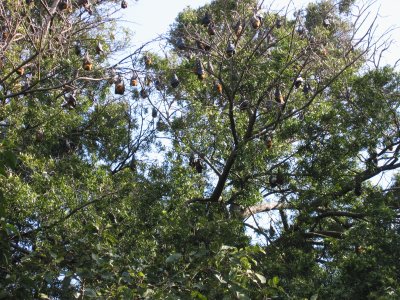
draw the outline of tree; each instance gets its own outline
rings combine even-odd
[[[145,123],[146,117],[138,104],[129,100],[128,95],[110,94],[122,77],[130,75],[140,64],[137,58],[143,50],[141,46],[129,56],[116,63],[115,58],[129,43],[128,30],[114,30],[120,6],[113,1],[50,1],[2,1],[0,5],[1,32],[0,57],[2,61],[2,73],[0,77],[1,144],[0,251],[0,299],[35,299],[42,298],[63,299],[95,297],[102,288],[110,293],[108,283],[98,287],[99,280],[114,277],[109,263],[99,254],[116,255],[117,233],[109,233],[120,221],[123,215],[131,213],[131,208],[124,209],[123,201],[140,190],[136,183],[143,181],[138,179],[144,161],[134,158],[148,149],[154,130],[152,125]]]
[[[398,297],[396,274],[400,267],[394,260],[397,245],[397,205],[393,204],[392,191],[372,183],[370,179],[398,168],[398,74],[390,67],[362,69],[373,61],[375,52],[385,41],[372,39],[374,23],[361,34],[364,7],[357,12],[349,1],[324,1],[310,4],[292,18],[287,11],[275,12],[262,7],[254,1],[214,1],[198,10],[188,8],[179,15],[167,38],[172,48],[154,67],[153,71],[164,84],[155,107],[163,107],[160,117],[169,127],[167,135],[173,146],[166,163],[177,190],[168,195],[170,210],[177,225],[166,245],[175,245],[171,252],[179,252],[179,267],[198,279],[178,277],[174,283],[177,287],[169,292],[184,297],[183,285],[198,297],[223,298],[247,297],[257,299],[264,296],[341,298]],[[228,258],[228,271],[215,262],[192,263],[194,256],[206,251],[208,259],[219,257],[226,244],[252,258],[243,272],[241,261]],[[256,254],[245,234],[245,226],[265,238],[265,244]],[[270,226],[264,228],[258,224],[256,216],[269,211]],[[258,275],[271,279],[278,278],[282,291],[270,282],[266,284]],[[357,15],[355,21],[349,17],[351,10]],[[385,258],[377,262],[380,255]]]
[[[188,8],[179,14],[166,37],[165,54],[152,53],[143,46],[121,59],[115,59],[127,35],[118,35],[110,28],[114,10],[121,7],[112,0],[89,5],[87,1],[10,1],[0,4],[1,12],[9,33],[0,54],[6,58],[0,92],[2,119],[0,219],[1,251],[0,280],[1,298],[46,299],[96,298],[125,299],[244,299],[289,298],[332,299],[399,298],[398,176],[393,173],[398,167],[399,140],[398,103],[399,74],[392,67],[381,67],[375,58],[386,44],[384,38],[373,40],[374,22],[361,33],[367,7],[354,7],[354,1],[323,1],[310,4],[302,11],[274,11],[252,0],[216,0],[196,10]],[[388,188],[375,183],[375,178],[382,174],[395,177]],[[264,240],[256,245],[249,234],[249,230]],[[158,152],[156,161],[149,156],[152,152]]]

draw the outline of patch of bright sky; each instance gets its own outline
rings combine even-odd
[[[168,31],[169,27],[174,21],[178,13],[182,11],[185,7],[189,6],[193,8],[197,8],[212,1],[208,0],[172,0],[168,1],[162,0],[140,0],[137,2],[129,2],[129,7],[124,12],[124,19],[130,23],[129,27],[135,32],[134,41],[136,45],[140,45]],[[390,28],[400,27],[400,20],[398,16],[400,9],[400,1],[394,0],[376,0],[371,7],[372,16],[379,10],[379,18],[376,36],[384,32]],[[394,64],[400,57],[396,49],[400,44],[400,28],[396,28],[389,35],[393,42],[391,47],[382,60],[384,64]],[[272,9],[277,10],[286,7],[289,2],[298,9],[310,2],[310,0],[295,0],[291,1],[285,0],[279,0],[271,1],[265,0],[263,4],[268,5],[272,4]]]

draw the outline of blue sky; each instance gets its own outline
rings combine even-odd
[[[136,2],[130,0],[128,9],[124,11],[124,19],[130,22],[129,27],[135,32],[134,41],[137,46],[167,31],[169,27],[173,22],[178,13],[188,6],[196,8],[212,1],[208,0],[140,0]],[[380,10],[377,34],[384,32],[387,29],[393,27],[400,27],[400,20],[399,16],[400,6],[400,1],[396,0],[376,0],[371,9],[374,14]],[[391,38],[395,41],[390,51],[384,58],[384,63],[388,63],[393,64],[396,60],[400,58],[400,52],[396,51],[400,44],[400,29],[396,29],[391,34]],[[274,3],[274,8],[277,9],[284,7],[290,1],[286,0],[272,1],[265,0],[264,4]],[[311,1],[309,0],[293,0],[294,5],[298,8]],[[358,1],[359,3],[366,2],[366,0]]]

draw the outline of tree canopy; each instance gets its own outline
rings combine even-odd
[[[168,32],[156,41],[163,43],[162,53],[151,51],[146,44],[131,50],[131,33],[118,22],[119,11],[134,3],[123,1],[17,0],[0,2],[0,101],[0,299],[398,299],[400,295],[399,175],[400,127],[399,119],[400,75],[393,66],[380,66],[380,57],[386,50],[386,36],[375,37],[376,18],[367,26],[369,5],[343,0],[325,0],[312,3],[300,10],[273,10],[267,2],[218,0],[197,9],[187,8],[180,13]],[[382,185],[382,178],[391,181]]]

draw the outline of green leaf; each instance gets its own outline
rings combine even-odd
[[[96,290],[94,290],[90,288],[86,288],[84,291],[84,295],[90,298],[94,298],[98,296],[97,295],[95,291]]]
[[[8,166],[13,169],[15,169],[17,165],[17,157],[12,151],[8,150],[7,150],[2,153],[4,161],[6,164]]]
[[[3,193],[0,189],[0,219],[5,216],[5,198]]]
[[[152,289],[148,289],[143,293],[143,297],[148,298],[146,297],[150,297],[154,294],[154,290]]]
[[[268,280],[268,284],[272,287],[277,287],[279,282],[279,278],[276,276],[275,275],[272,279]]]
[[[92,259],[96,261],[96,263],[99,259],[98,255],[94,253],[91,254]]]
[[[59,263],[63,261],[64,259],[64,257],[62,256],[57,257],[54,261],[54,262],[58,264]]]
[[[166,263],[174,263],[178,261],[179,261],[182,256],[182,254],[180,253],[174,253],[172,254],[166,259]]]
[[[246,295],[245,294],[240,292],[236,292],[236,299],[243,300],[250,300],[250,298]]]
[[[194,299],[207,300],[207,297],[201,294],[200,292],[196,291],[192,291],[191,293],[191,297]]]
[[[261,283],[264,284],[266,283],[266,278],[262,275],[258,273],[255,273],[256,276]]]
[[[246,258],[248,257],[241,257],[240,260],[240,262],[243,268],[247,269],[251,269],[251,265],[248,259]]]
[[[221,283],[227,284],[225,283],[227,283],[223,278],[221,275],[217,274],[215,274],[215,276],[220,282]]]
[[[230,250],[234,250],[237,248],[230,246],[226,245],[222,245],[221,248],[221,250],[226,251]]]

